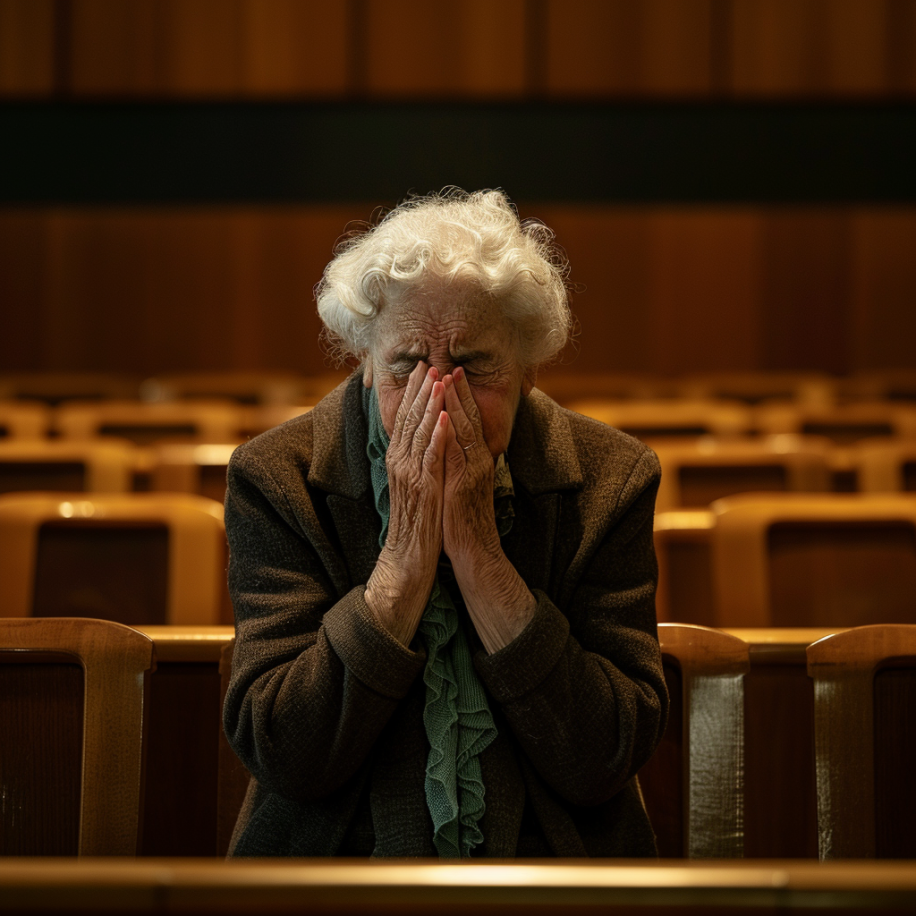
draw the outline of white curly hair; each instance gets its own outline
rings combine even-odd
[[[519,329],[519,362],[527,368],[541,366],[557,356],[568,340],[572,324],[567,286],[568,265],[564,254],[553,241],[554,233],[538,220],[520,221],[516,209],[501,189],[468,193],[454,187],[438,193],[409,199],[390,212],[374,227],[345,238],[338,246],[315,291],[319,313],[331,343],[341,354],[361,359],[373,348],[373,324],[383,309],[394,308],[412,292],[431,282],[466,283],[476,286],[484,297],[493,301]]]

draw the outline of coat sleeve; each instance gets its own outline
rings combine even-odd
[[[543,591],[534,591],[538,602],[534,619],[512,643],[490,656],[480,652],[475,660],[481,677],[503,711],[519,744],[543,780],[568,802],[578,805],[597,805],[614,795],[645,763],[661,739],[667,722],[668,700],[658,643],[654,602],[657,573],[653,542],[653,513],[659,473],[655,455],[647,450],[637,461],[604,530],[586,563],[568,605],[561,610]]]
[[[335,559],[330,542],[323,538],[314,505],[292,505],[256,451],[243,447],[234,454],[228,473],[226,524],[230,548],[229,583],[236,619],[236,638],[232,675],[224,708],[224,727],[231,746],[261,786],[300,802],[325,797],[345,784],[359,769],[398,703],[425,664],[425,654],[409,650],[376,624],[364,601],[364,584],[344,590],[326,568]]]

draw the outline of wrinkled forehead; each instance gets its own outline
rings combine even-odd
[[[454,356],[471,351],[483,350],[512,351],[516,342],[514,330],[505,315],[502,303],[476,287],[463,285],[428,284],[415,289],[383,308],[375,322],[372,349],[377,353],[397,351],[425,358],[434,349],[446,349]]]

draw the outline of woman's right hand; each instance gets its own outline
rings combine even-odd
[[[382,625],[405,646],[411,641],[426,607],[435,576],[442,545],[442,519],[445,446],[448,419],[443,410],[445,391],[436,369],[420,361],[410,375],[394,424],[386,457],[390,500],[390,515],[386,541],[365,591],[366,604]]]

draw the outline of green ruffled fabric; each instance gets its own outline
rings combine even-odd
[[[434,844],[440,858],[466,858],[484,840],[479,824],[485,809],[483,784],[479,755],[498,735],[484,690],[476,674],[464,629],[459,625],[457,605],[462,602],[456,586],[441,571],[434,582],[429,601],[418,629],[428,655],[423,677],[426,688],[424,723],[430,747],[426,770],[425,789],[427,803],[434,827]],[[381,547],[385,544],[390,514],[390,502],[385,456],[389,442],[381,421],[375,389],[365,392],[364,405],[369,427],[367,452],[376,507],[382,521]],[[497,500],[497,516],[501,537],[512,524],[511,479],[505,461],[501,457],[497,470],[495,493]]]

